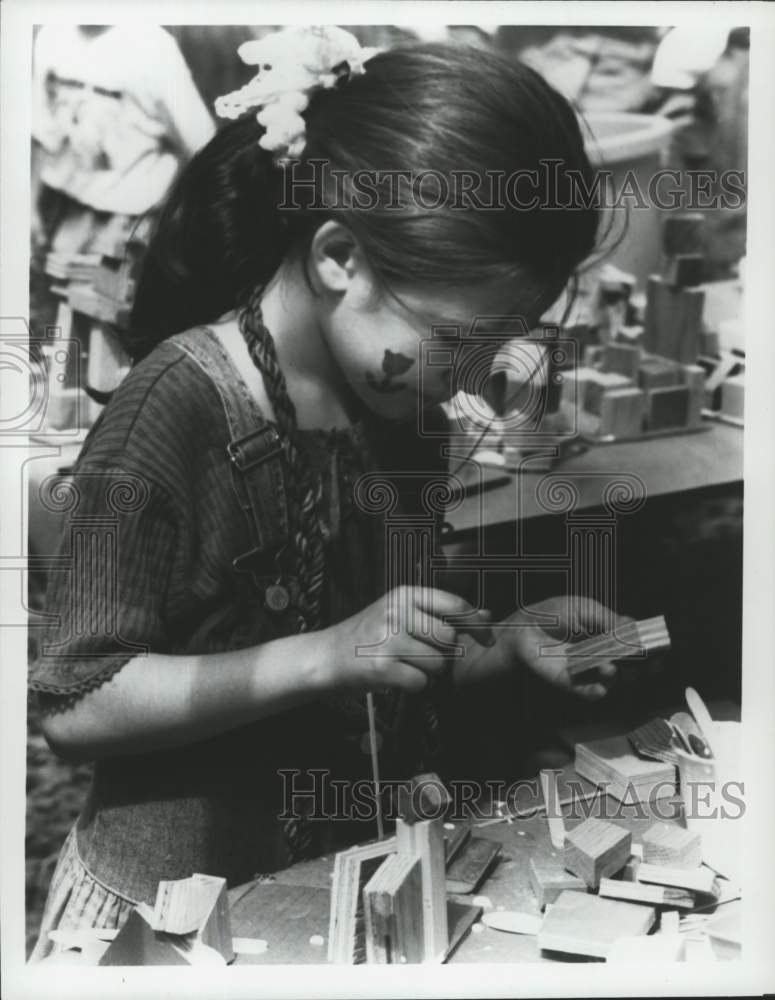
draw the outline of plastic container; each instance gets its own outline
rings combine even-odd
[[[626,225],[626,233],[617,247],[606,260],[635,277],[638,289],[642,290],[649,275],[658,269],[661,255],[661,224],[665,210],[653,202],[653,177],[664,167],[673,126],[670,120],[657,116],[618,112],[587,112],[581,122],[587,153],[595,169],[610,172],[610,183],[604,187],[617,205],[619,198],[627,208],[605,209],[613,213],[613,226],[604,246],[609,246]],[[674,180],[667,178],[658,185],[657,198],[668,199],[670,190],[676,186]],[[603,232],[610,223],[607,217],[603,221]],[[621,197],[627,192],[632,192],[634,197]]]

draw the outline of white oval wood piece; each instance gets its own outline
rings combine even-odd
[[[490,928],[510,933],[528,935],[537,935],[543,921],[541,917],[517,911],[495,911],[483,914],[481,921]]]

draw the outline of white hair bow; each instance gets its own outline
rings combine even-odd
[[[300,156],[306,141],[304,121],[300,114],[308,107],[310,93],[314,90],[332,88],[340,78],[347,78],[364,73],[364,63],[378,51],[363,48],[352,34],[338,27],[322,26],[302,28],[290,27],[241,45],[237,52],[246,64],[258,66],[257,75],[247,84],[238,90],[218,98],[215,102],[215,112],[219,117],[233,119],[254,108],[261,108],[256,119],[266,130],[258,143],[265,149],[275,154],[275,161],[280,164]]]

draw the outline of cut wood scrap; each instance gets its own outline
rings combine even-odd
[[[692,909],[696,902],[696,895],[688,890],[670,887],[609,878],[601,878],[599,886],[599,895],[603,897],[620,899],[662,906],[666,905],[684,909]]]
[[[540,771],[540,780],[545,806],[551,842],[556,849],[563,849],[565,840],[565,826],[563,817],[559,807],[559,795],[558,791],[556,773],[551,770],[545,769]]]
[[[649,619],[633,622],[617,627],[616,631],[594,636],[568,645],[567,650],[569,659],[568,672],[573,676],[593,668],[596,660],[624,659],[632,657],[640,657],[647,654],[670,648],[670,639],[664,616],[657,616]]]
[[[561,894],[555,903],[548,908],[538,935],[538,943],[541,950],[557,951],[600,958],[605,958],[617,938],[647,934],[656,919],[656,910],[647,906],[602,898],[592,895],[568,891]]]
[[[667,935],[674,935],[679,933],[680,919],[680,915],[677,910],[664,910],[660,917],[659,933]]]
[[[443,961],[449,946],[447,919],[444,844],[442,824],[440,819],[408,823],[399,818],[396,822],[396,840],[398,852],[402,856],[419,857],[421,865],[424,942],[423,961],[427,963]],[[464,850],[463,857],[473,841]],[[460,861],[460,856],[452,867]]]
[[[719,896],[719,884],[714,872],[710,869],[704,866],[694,870],[690,869],[675,869],[643,862],[639,867],[637,873],[637,881],[686,889],[709,895]]]
[[[501,849],[501,845],[489,839],[480,837],[472,837],[446,871],[446,891],[452,893],[467,894],[475,891],[493,866]]]
[[[262,954],[267,951],[268,943],[266,940],[257,938],[235,937],[232,940],[232,946],[236,954],[253,955],[257,955]]]
[[[700,836],[674,824],[659,822],[650,827],[643,835],[643,859],[646,863],[680,869],[697,869],[702,861],[702,849]]]
[[[529,863],[530,883],[537,900],[538,906],[542,910],[549,904],[555,901],[563,890],[586,892],[587,886],[583,879],[565,870],[560,860],[547,858],[531,857]]]
[[[659,934],[630,936],[618,938],[612,945],[606,957],[607,964],[635,964],[675,962],[683,961],[685,941],[678,935],[670,936]]]
[[[475,905],[470,905],[449,899],[447,899],[447,923],[449,931],[449,944],[445,958],[445,961],[450,958],[462,940],[466,937],[473,926],[482,915],[482,907]]]
[[[606,821],[590,817],[566,834],[563,862],[566,869],[583,879],[590,888],[597,889],[601,878],[618,872],[627,864],[631,853],[631,833]]]
[[[542,918],[533,914],[529,914],[518,911],[493,911],[482,914],[482,923],[493,929],[510,933],[526,935],[537,935],[542,925]]]
[[[607,794],[625,802],[641,801],[675,795],[677,782],[677,767],[670,763],[642,759],[634,753],[626,736],[617,736],[576,744],[574,768],[579,775],[602,787]]]

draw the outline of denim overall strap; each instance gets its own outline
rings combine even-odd
[[[236,365],[214,332],[209,327],[199,327],[174,336],[170,339],[197,363],[213,382],[220,396],[229,427],[230,439],[226,449],[232,472],[232,482],[239,504],[247,519],[252,546],[233,560],[235,572],[250,574],[269,610],[279,614],[292,605],[297,606],[299,588],[290,536],[283,445],[276,428],[261,412]]]

